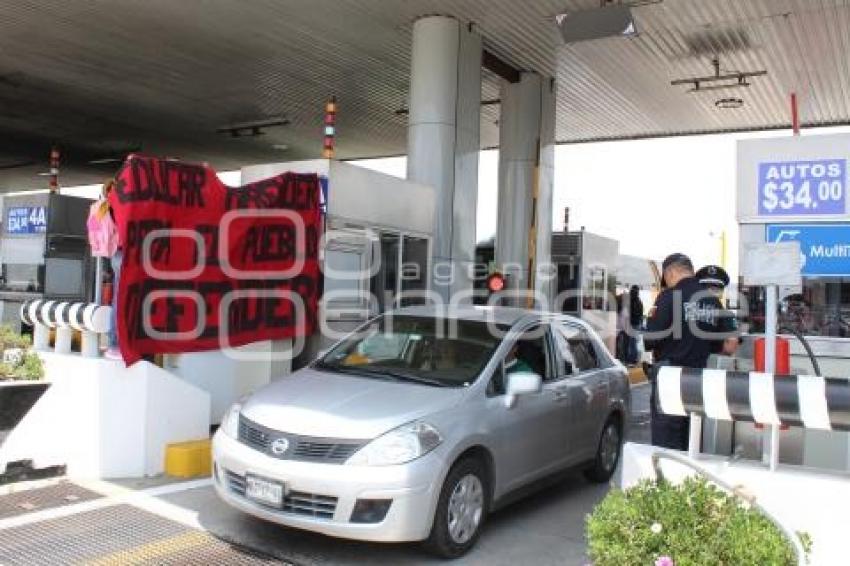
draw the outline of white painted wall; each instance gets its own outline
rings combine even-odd
[[[10,434],[0,449],[0,470],[4,470],[8,462],[30,458],[38,468],[66,464],[68,477],[93,479],[152,476],[164,472],[165,446],[170,443],[208,438],[210,423],[210,395],[173,374],[147,362],[139,362],[127,369],[121,362],[48,352],[38,352],[45,363],[46,376],[52,385]]]
[[[218,425],[224,413],[230,405],[246,395],[269,383],[272,379],[291,373],[291,362],[288,349],[289,340],[279,342],[285,346],[273,349],[271,341],[264,341],[250,344],[233,349],[168,355],[164,365],[167,370],[203,391],[209,393],[211,422]]]

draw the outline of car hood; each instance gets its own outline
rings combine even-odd
[[[450,407],[461,399],[464,390],[456,388],[443,388],[328,372],[305,368],[272,383],[253,394],[243,405],[242,414],[250,420],[274,430],[308,436],[347,439],[372,439],[394,428]]]

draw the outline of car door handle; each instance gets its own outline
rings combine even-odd
[[[567,388],[559,388],[553,390],[556,403],[557,402],[567,400],[569,396],[569,392]]]

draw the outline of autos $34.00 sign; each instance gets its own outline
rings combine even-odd
[[[761,162],[758,167],[758,214],[764,216],[816,216],[845,214],[847,200],[846,181],[847,166],[846,159],[816,160],[776,162]]]

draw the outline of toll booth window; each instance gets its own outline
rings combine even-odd
[[[426,304],[425,292],[428,288],[428,239],[410,236],[404,236],[403,241],[401,275],[401,286],[402,294],[400,300],[400,306],[408,306]]]
[[[558,280],[557,289],[559,294],[563,293],[564,300],[563,301],[562,312],[579,313],[579,278],[578,265],[573,257],[569,263],[563,263],[558,265]]]
[[[45,293],[53,297],[77,297],[82,298],[84,293],[84,284],[83,280],[85,263],[81,259],[73,258],[60,258],[48,257],[45,263]]]
[[[324,292],[330,299],[334,306],[362,302],[359,296],[361,279],[357,276],[362,270],[362,253],[357,251],[337,250],[327,250],[325,257],[325,274],[339,274],[339,276],[326,276],[324,280]]]
[[[789,296],[782,301],[779,317],[780,330],[787,333],[792,330],[810,336],[846,338],[850,337],[850,277],[836,278],[803,278],[802,293]],[[764,292],[762,288],[751,288],[746,291],[752,315],[750,331],[757,333],[764,332]]]
[[[392,308],[398,288],[398,277],[400,234],[385,232],[380,235],[373,257],[373,262],[378,262],[377,271],[373,276],[371,282],[371,291],[380,313]]]
[[[609,279],[607,269],[603,267],[595,267],[590,269],[588,274],[589,282],[585,289],[586,293],[583,298],[583,306],[584,310],[588,310],[605,311],[609,310],[608,297],[612,290],[609,284]]]
[[[3,289],[15,291],[43,292],[43,265],[33,264],[7,264],[2,265],[3,276],[2,283]]]

